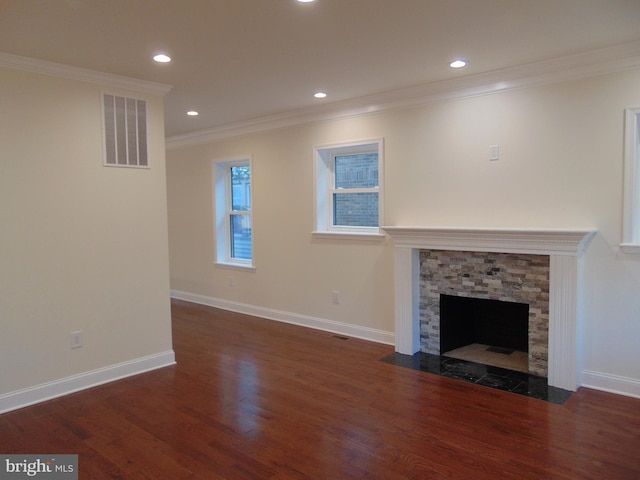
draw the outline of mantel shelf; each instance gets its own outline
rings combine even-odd
[[[443,227],[386,226],[381,229],[388,233],[396,246],[403,247],[425,249],[441,249],[533,254],[554,255],[582,255],[598,230],[590,228],[584,229],[529,229]]]

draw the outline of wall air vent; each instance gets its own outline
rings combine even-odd
[[[104,124],[103,128],[104,136],[104,166],[148,168],[147,131],[146,102],[142,100],[122,97],[104,93],[103,98]]]

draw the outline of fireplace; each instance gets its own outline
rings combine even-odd
[[[540,347],[547,352],[548,385],[568,390],[576,390],[580,383],[580,348],[578,337],[581,320],[581,287],[582,257],[596,231],[591,229],[579,230],[493,229],[402,227],[382,227],[393,239],[395,256],[395,332],[396,352],[403,354],[412,355],[421,349],[420,292],[420,251],[474,252],[533,255],[543,257],[548,261],[548,304],[547,337]],[[498,282],[487,282],[486,287],[505,290]],[[453,272],[448,276],[464,282],[464,277]],[[530,307],[530,317],[532,309],[537,315],[541,309]],[[514,290],[525,291],[528,289],[519,288]]]

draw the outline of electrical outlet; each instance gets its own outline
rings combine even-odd
[[[229,287],[234,287],[235,285],[235,280],[233,276],[229,276],[228,279],[228,283]]]
[[[73,331],[75,332],[71,332],[70,343],[70,345],[71,349],[75,349],[80,348],[83,346],[83,332],[81,331]]]
[[[340,292],[338,291],[333,291],[332,294],[333,303],[336,304],[340,304]]]

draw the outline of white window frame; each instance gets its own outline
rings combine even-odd
[[[380,228],[383,224],[384,198],[383,182],[384,178],[384,143],[383,138],[374,138],[313,147],[314,167],[314,197],[315,201],[314,212],[314,236],[329,236],[337,238],[385,238]],[[378,192],[378,227],[344,226],[333,225],[333,194],[339,191],[334,189],[335,156],[372,152],[377,150],[378,158],[378,188],[349,189],[350,193],[371,192]]]
[[[254,242],[253,227],[253,172],[251,156],[246,156],[238,159],[214,161],[214,184],[215,222],[214,227],[215,235],[216,265],[227,267],[246,269],[254,269],[254,251],[253,246]],[[251,260],[231,257],[231,215],[249,215],[252,232],[251,238],[252,256]],[[251,210],[240,212],[231,210],[232,204],[232,188],[231,169],[238,166],[249,166],[251,173],[249,184],[251,195]]]
[[[625,109],[625,133],[624,156],[624,194],[623,217],[623,240],[621,247],[624,253],[640,253],[640,106]]]

